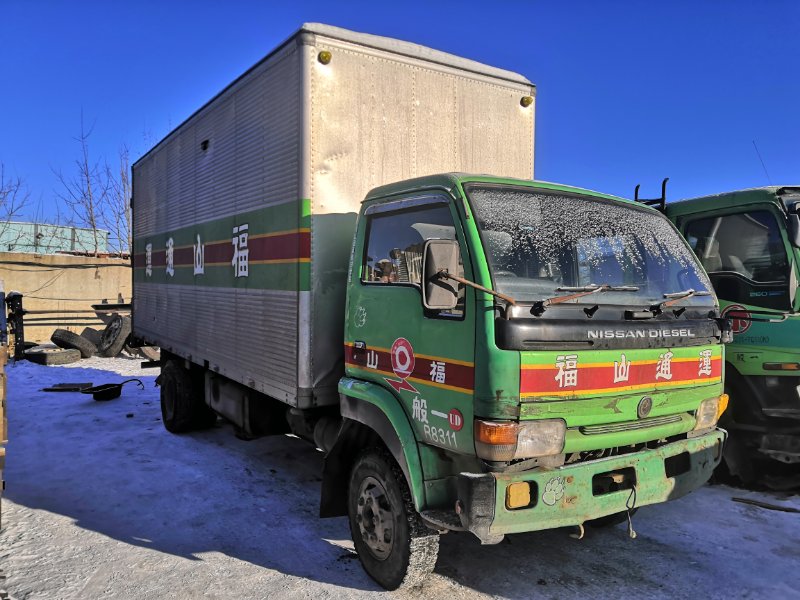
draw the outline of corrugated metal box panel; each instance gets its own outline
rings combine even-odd
[[[270,395],[291,402],[296,394],[297,333],[296,322],[298,294],[293,292],[215,288],[138,283],[133,302],[137,333],[148,339],[158,340],[161,346],[198,362],[208,361],[209,368]],[[207,334],[208,323],[214,323],[215,339],[209,344]],[[179,318],[164,319],[158,315],[180,313]]]
[[[134,221],[137,241],[154,234],[153,252],[163,252],[168,238],[176,231],[199,224],[222,220],[214,239],[202,239],[210,244],[231,236],[231,226],[224,227],[226,217],[299,199],[298,157],[300,132],[300,63],[294,46],[258,67],[189,120],[134,167]],[[252,275],[247,281],[235,281],[242,288],[204,285],[204,277],[195,277],[193,284],[135,282],[134,327],[138,334],[195,361],[215,365],[220,373],[293,403],[297,385],[297,292],[263,288],[272,285]],[[176,242],[176,250],[192,247]],[[208,139],[205,151],[200,144]]]
[[[299,63],[296,50],[278,56],[255,69],[235,86],[194,116],[135,166],[136,209],[144,213],[156,213],[152,228],[137,229],[137,235],[171,231],[186,226],[275,204],[298,199],[298,163],[301,102],[299,98]],[[152,199],[146,190],[140,190],[140,180],[146,179],[147,162],[153,160],[154,187]],[[200,145],[208,141],[205,151]]]
[[[154,171],[154,161],[151,155],[139,162],[134,170],[134,178],[136,191],[135,204],[133,211],[133,229],[135,237],[142,237],[155,233],[155,225],[157,218],[155,206]]]

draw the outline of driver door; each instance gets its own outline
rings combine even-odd
[[[421,290],[423,248],[426,241],[432,239],[450,239],[459,241],[462,276],[472,277],[467,248],[452,197],[435,193],[370,206],[366,211],[358,234],[365,252],[355,254],[353,274],[360,279],[352,282],[348,311],[346,367],[349,376],[374,382],[392,393],[404,409],[419,441],[456,452],[469,453],[473,451],[472,434],[475,336],[473,291],[459,284],[459,302],[455,309],[439,311],[426,310],[422,305]]]

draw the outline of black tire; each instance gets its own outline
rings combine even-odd
[[[75,349],[79,351],[82,358],[89,358],[95,354],[97,350],[97,346],[87,339],[77,334],[65,329],[56,329],[51,336],[51,341],[61,348],[70,349]]]
[[[60,365],[69,364],[77,362],[81,359],[81,352],[75,349],[49,348],[37,348],[25,351],[25,356],[27,360],[34,363],[44,365]]]
[[[584,522],[587,526],[598,529],[602,528],[606,528],[627,522],[627,512],[625,511],[616,513]],[[631,510],[631,516],[635,515],[638,510],[638,506]]]
[[[98,331],[98,330],[91,327],[87,327],[83,329],[80,335],[95,345],[95,347],[99,346],[100,342],[102,338],[102,332]]]
[[[160,397],[162,417],[165,428],[172,433],[181,433],[212,426],[216,421],[216,414],[203,402],[203,394],[202,379],[195,377],[176,360],[169,360],[162,366],[160,380]]]
[[[115,315],[104,330],[101,339],[98,349],[100,355],[106,357],[115,357],[121,352],[131,332],[131,323],[130,318]]]
[[[370,449],[361,454],[355,462],[350,475],[348,494],[348,511],[351,533],[357,553],[367,574],[380,585],[389,590],[419,586],[435,566],[439,547],[439,533],[426,527],[414,506],[404,475],[394,459],[383,449]]]

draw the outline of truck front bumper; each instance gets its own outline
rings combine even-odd
[[[723,446],[727,433],[723,430],[718,429],[701,436],[665,444],[659,448],[549,469],[512,473],[461,474],[458,479],[458,498],[457,509],[462,529],[472,532],[484,543],[497,543],[507,534],[577,525],[589,520],[621,512],[629,508],[658,503],[678,498],[702,486],[709,478],[721,459]],[[524,508],[508,509],[506,502],[509,485],[523,482],[528,484],[531,502]],[[601,492],[596,484],[598,476],[606,479],[623,477],[635,489]]]

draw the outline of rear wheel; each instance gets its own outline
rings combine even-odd
[[[360,455],[356,461],[351,472],[348,493],[348,510],[351,532],[355,547],[365,570],[376,582],[387,589],[408,588],[421,584],[425,577],[435,566],[439,544],[439,534],[425,526],[415,508],[404,476],[396,462],[387,452],[379,449],[371,449]]]
[[[195,377],[177,360],[169,360],[163,365],[160,380],[160,394],[162,417],[165,428],[172,433],[180,433],[202,428],[210,427],[216,420],[216,414],[204,403],[202,381]]]

